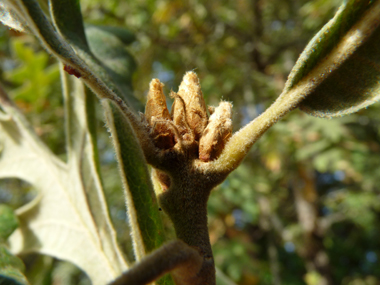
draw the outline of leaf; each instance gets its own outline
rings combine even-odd
[[[99,193],[103,192],[96,172],[91,145],[92,141],[87,129],[87,123],[85,117],[84,93],[79,90],[77,85],[75,95],[75,107],[69,107],[75,114],[73,122],[78,133],[82,138],[75,147],[71,147],[71,153],[67,164],[58,159],[39,139],[23,116],[12,104],[2,91],[0,98],[1,106],[5,113],[9,115],[10,119],[0,122],[0,142],[3,147],[0,163],[0,178],[14,177],[30,182],[39,192],[39,196],[29,203],[16,211],[20,221],[20,228],[15,231],[9,239],[12,252],[17,253],[37,252],[49,255],[72,262],[85,271],[89,276],[94,284],[104,284],[112,280],[126,270],[127,266],[117,245],[112,227],[109,223],[108,212],[103,198]]]
[[[23,274],[25,267],[22,261],[17,257],[11,254],[7,249],[4,243],[6,240],[18,226],[18,220],[14,212],[10,207],[6,205],[0,204],[0,284],[29,284],[24,275]]]
[[[114,33],[116,32],[110,27],[108,28],[89,25],[84,29],[78,0],[72,0],[68,1],[62,0],[51,0],[51,13],[57,28],[65,39],[71,44],[80,56],[88,65],[111,89],[115,89],[118,96],[133,106],[137,110],[142,110],[143,106],[134,96],[131,87],[131,75],[135,71],[136,65],[132,57],[127,51],[124,44],[125,36],[121,32],[121,28],[117,29],[117,37]]]
[[[0,242],[4,242],[12,233],[18,226],[19,225],[18,220],[14,212],[9,206],[2,204],[0,204]]]
[[[123,91],[128,96],[126,98],[133,97],[132,88],[131,90],[132,81],[131,83],[132,76],[136,69],[136,64],[134,59],[126,49],[125,45],[118,37],[104,29],[92,25],[88,25],[85,30],[91,51],[98,60],[105,66],[108,73]],[[141,106],[137,106],[139,110],[143,110]]]
[[[133,240],[136,259],[140,260],[145,254],[162,245],[164,238],[164,231],[160,215],[159,215],[157,202],[143,153],[136,137],[127,119],[117,106],[112,106],[111,102],[104,101],[105,113],[115,146],[125,192],[128,213]],[[63,35],[85,58],[101,74],[106,71],[110,74],[112,78],[122,89],[127,96],[122,98],[127,99],[133,98],[131,83],[131,78],[135,68],[135,62],[127,51],[123,42],[119,38],[121,31],[119,31],[117,37],[106,29],[93,26],[88,26],[86,30],[87,40],[77,40],[83,36],[82,30],[73,36],[79,29],[83,29],[82,25],[72,25],[64,20],[71,10],[70,17],[77,17],[72,21],[75,23],[81,21],[80,8],[75,0],[69,1],[51,0],[53,17],[62,19],[56,21],[58,28]],[[165,282],[172,285],[171,279],[167,277],[158,282]],[[89,46],[75,43],[89,42]],[[92,56],[97,57],[104,67],[98,65],[98,60]]]
[[[235,134],[229,140],[219,158],[211,163],[214,173],[229,173],[238,166],[254,143],[272,126],[288,113],[298,107],[312,115],[330,117],[352,113],[373,103],[378,99],[380,92],[380,20],[380,1],[356,0],[346,0],[335,16],[313,39],[301,55],[292,71],[281,95],[266,111]]]
[[[99,64],[87,53],[81,53],[81,49],[76,51],[81,57],[85,58],[85,61],[76,54],[71,47],[54,29],[40,7],[36,0],[6,0],[5,2],[10,8],[14,10],[16,14],[24,19],[31,31],[41,42],[44,47],[61,61],[65,65],[67,70],[71,70],[73,74],[77,74],[98,97],[102,99],[107,98],[117,103],[124,113],[130,116],[134,116],[127,104],[123,100],[119,100],[124,96],[114,84],[107,74],[103,69],[99,69]],[[100,73],[93,72],[93,70],[100,71]]]
[[[380,30],[379,26],[380,8],[380,1],[352,0],[344,3],[334,17],[312,39],[300,57],[289,76],[285,89],[288,93],[302,81],[309,80],[314,86],[307,93],[303,94],[306,98],[300,105],[300,109],[311,115],[327,118],[349,114],[357,111],[372,104],[378,100],[380,95]]]
[[[136,242],[143,241],[141,245],[137,244],[135,252],[137,260],[141,259],[145,254],[162,245],[164,238],[164,234],[163,227],[159,213],[159,207],[155,195],[146,162],[142,150],[134,132],[128,121],[120,110],[110,102],[105,101],[103,105],[106,111],[107,124],[111,133],[118,160],[126,196],[127,204],[132,231],[132,235],[142,235],[133,239]],[[135,227],[139,224],[139,228]]]
[[[4,246],[0,244],[0,284],[13,285],[25,285],[29,284],[22,272],[25,270],[25,266],[19,258],[11,254]]]
[[[117,107],[106,106],[107,114],[106,114],[117,151],[122,170],[122,177],[126,179],[125,187],[128,187],[133,199],[134,206],[127,201],[131,208],[136,208],[139,213],[138,218],[141,229],[143,233],[144,244],[146,248],[141,250],[149,252],[161,244],[163,240],[163,230],[157,227],[161,222],[158,212],[158,208],[145,159],[136,137],[127,120]],[[127,87],[131,90],[131,80],[132,74],[135,69],[135,63],[131,55],[127,52],[123,43],[115,36],[104,29],[100,29],[95,26],[88,26],[86,32],[90,49],[100,58],[104,64],[113,74],[113,78],[118,78],[117,82],[124,80]],[[51,0],[54,17],[65,19],[67,16],[66,12],[71,11],[70,18],[79,17],[72,22],[79,22],[80,12],[79,7],[74,0],[70,1],[63,1],[65,4],[61,6],[62,0]],[[60,23],[65,26],[60,28],[61,32],[65,31],[65,37],[69,38],[74,32],[84,27],[80,25],[72,25],[61,19]],[[82,32],[77,32],[79,33],[69,41],[73,42],[78,38],[83,36]],[[75,5],[76,11],[72,10]],[[111,112],[114,117],[110,118]]]
[[[130,44],[136,40],[136,38],[134,34],[130,31],[123,27],[110,26],[96,25],[89,25],[87,24],[85,29],[92,26],[93,27],[108,34],[111,34],[115,36],[126,45]]]
[[[24,20],[16,14],[12,8],[6,3],[0,2],[0,21],[5,25],[9,27],[18,31],[24,32],[26,29],[26,24]]]
[[[86,199],[89,206],[89,210],[99,232],[100,241],[104,250],[110,261],[114,262],[119,271],[125,270],[125,263],[123,255],[117,244],[116,234],[111,222],[100,176],[96,140],[96,121],[94,95],[85,88],[84,84],[77,79],[68,75],[62,71],[62,78],[64,89],[65,104],[66,116],[66,129],[68,161],[69,172],[72,172],[72,177],[79,176],[77,177],[85,195],[84,199]],[[75,197],[75,191],[71,194]]]
[[[80,9],[80,0],[51,0],[50,3],[51,14],[53,15],[54,24],[65,38],[69,40],[69,42],[82,50],[88,50],[88,44],[84,32],[84,28],[82,16]]]

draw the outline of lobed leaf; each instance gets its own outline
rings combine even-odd
[[[78,182],[83,191],[79,192],[77,189],[71,194],[80,208],[79,202],[83,204],[88,203],[88,212],[83,211],[86,215],[89,213],[94,222],[100,238],[101,246],[108,258],[114,262],[113,266],[117,267],[120,272],[126,269],[126,264],[122,253],[117,243],[116,233],[111,222],[105,197],[99,169],[96,139],[96,121],[94,101],[94,96],[77,78],[71,77],[67,74],[61,71],[64,90],[67,150],[68,160],[67,164],[73,180]]]
[[[76,153],[72,155],[67,165],[58,159],[41,141],[23,116],[12,104],[2,90],[0,98],[1,107],[8,116],[8,120],[0,121],[0,141],[3,147],[2,155],[0,159],[0,178],[14,177],[27,181],[39,191],[39,195],[31,202],[16,211],[21,225],[9,238],[10,248],[13,253],[39,252],[72,262],[85,271],[95,284],[103,284],[112,280],[126,270],[127,266],[116,243],[111,227],[107,222],[107,211],[101,197],[97,197],[97,193],[102,192],[100,183],[95,175],[96,170],[94,165],[85,161],[93,159],[90,146],[91,139],[86,130],[87,125],[83,117],[75,126],[82,135],[81,146],[74,149]],[[83,99],[80,92],[76,92],[76,112],[85,116]],[[89,189],[92,193],[86,192],[85,186]]]

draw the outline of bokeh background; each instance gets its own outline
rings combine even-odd
[[[209,225],[216,265],[226,276],[238,284],[334,284],[371,285],[380,284],[380,186],[380,116],[379,103],[350,116],[328,120],[310,117],[297,109],[275,125],[255,144],[242,165],[227,178],[225,182],[212,192],[209,202]],[[136,41],[126,48],[135,58],[137,66],[133,79],[135,96],[144,103],[150,79],[158,78],[165,83],[164,92],[176,91],[184,73],[189,70],[195,70],[199,76],[207,105],[217,105],[221,99],[234,102],[234,131],[236,131],[262,113],[280,94],[291,68],[309,40],[334,14],[341,0],[190,0],[186,1],[176,0],[81,0],[83,16],[87,23],[125,27],[135,35]],[[57,61],[45,52],[32,36],[15,32],[0,25],[0,80],[33,125],[39,136],[65,161],[65,154],[62,99]],[[132,258],[131,248],[120,181],[113,150],[105,128],[102,111],[98,105],[99,146],[106,193],[111,215],[123,249]],[[22,257],[27,266],[27,275],[32,284],[89,284],[87,277],[74,265],[45,256],[28,255]],[[16,179],[0,180],[0,203],[6,203],[16,208],[31,200],[37,193],[27,184]]]

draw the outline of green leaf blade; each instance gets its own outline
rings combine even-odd
[[[115,36],[126,45],[128,45],[132,43],[136,40],[136,36],[130,31],[126,29],[123,27],[112,26],[94,25],[85,25],[88,26],[92,26],[97,28],[98,30],[103,31],[109,34],[111,34]],[[88,27],[84,28],[87,29],[87,28]]]
[[[73,42],[83,50],[88,50],[88,46],[84,32],[84,28],[82,16],[80,9],[80,0],[52,0],[50,6],[51,10],[51,14],[55,16],[53,18],[57,27],[59,27],[61,33],[73,43]]]
[[[5,246],[4,244],[9,236],[10,236],[19,225],[17,217],[13,210],[8,206],[0,203],[0,284],[13,284],[24,285],[29,284],[24,275],[23,274],[25,267],[22,261],[17,257],[11,254]]]
[[[134,40],[129,31],[124,31],[120,28],[89,25],[84,28],[79,2],[76,0],[65,1],[61,0],[51,0],[51,13],[57,28],[65,39],[72,45],[79,55],[88,65],[107,85],[111,89],[116,91],[117,95],[130,105],[136,110],[142,111],[143,105],[135,98],[131,88],[131,77],[136,67],[134,59],[127,51],[125,47],[125,42],[129,42]]]
[[[165,241],[163,226],[159,212],[159,208],[143,153],[134,132],[129,123],[123,114],[116,106],[109,102],[103,102],[106,111],[106,115],[108,126],[110,129],[114,143],[125,190],[129,217],[132,229],[132,235],[141,235],[134,238],[135,243],[143,242],[141,244],[134,244],[137,261],[147,253],[160,246]],[[140,226],[134,228],[134,220]]]
[[[12,233],[19,225],[18,220],[15,214],[12,209],[8,206],[3,204],[0,204],[0,242],[4,242]]]
[[[23,274],[25,267],[22,261],[17,257],[11,254],[4,246],[0,245],[0,284],[15,285],[25,285],[29,284],[26,278]]]

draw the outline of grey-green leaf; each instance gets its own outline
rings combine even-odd
[[[221,155],[212,163],[215,171],[230,171],[238,166],[250,148],[270,127],[287,114],[298,107],[312,115],[323,117],[332,117],[352,113],[375,102],[379,98],[380,80],[379,51],[380,0],[373,1],[363,0],[349,0],[344,3],[335,16],[313,39],[301,55],[291,73],[282,93],[274,103],[261,115],[232,136],[227,143]]]
[[[286,84],[285,91],[289,92],[308,81],[311,87],[306,90],[302,95],[306,97],[300,104],[300,109],[314,116],[325,117],[330,117],[346,115],[372,104],[378,100],[380,95],[380,5],[379,1],[357,0],[351,0],[344,3],[340,8],[333,19],[323,27],[319,33],[312,39],[300,57],[292,71]]]
[[[131,36],[127,36],[130,32],[123,34],[121,28],[108,28],[89,25],[85,31],[80,10],[80,6],[78,0],[50,0],[52,17],[57,28],[64,38],[71,44],[78,54],[99,77],[106,83],[108,87],[116,92],[118,96],[131,105],[136,110],[142,111],[143,105],[134,97],[131,86],[131,74],[135,71],[136,65],[133,58],[126,49],[124,41],[132,41]]]
[[[109,101],[103,101],[106,113],[107,124],[111,132],[113,140],[126,193],[129,218],[131,219],[132,235],[141,235],[143,245],[135,245],[135,253],[138,260],[147,253],[160,246],[164,241],[164,232],[158,205],[143,152],[130,124],[119,108]],[[135,221],[139,228],[134,227]],[[140,238],[135,238],[136,242]]]
[[[105,67],[106,71],[122,91],[125,96],[124,100],[129,100],[133,107],[140,111],[144,108],[141,103],[134,98],[132,90],[132,81],[131,83],[132,76],[136,69],[136,63],[134,59],[127,50],[124,44],[117,36],[103,28],[97,27],[99,26],[87,25],[85,31],[91,51],[93,54],[102,64]]]
[[[71,77],[62,71],[62,83],[64,91],[65,113],[67,145],[68,167],[70,170],[73,180],[80,180],[83,192],[89,205],[88,209],[99,232],[100,242],[107,256],[114,261],[114,265],[121,271],[125,269],[123,256],[117,244],[116,233],[112,225],[105,197],[99,169],[96,139],[96,121],[94,101],[94,96],[85,86],[81,81],[74,77]],[[81,198],[79,191],[77,191],[77,201]]]
[[[84,32],[84,29],[82,15],[80,9],[80,0],[52,0],[50,7],[54,16],[55,25],[59,28],[60,32],[73,43],[74,43],[83,50],[87,50],[88,46]]]

